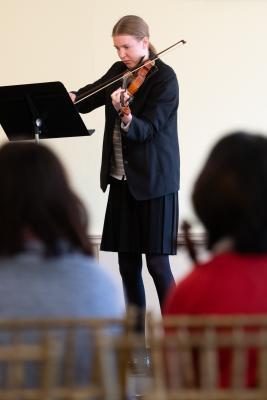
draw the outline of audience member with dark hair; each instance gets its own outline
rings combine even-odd
[[[120,290],[106,271],[94,259],[87,231],[87,216],[84,206],[70,187],[63,166],[55,154],[45,146],[32,143],[8,143],[0,148],[0,185],[1,189],[0,204],[0,318],[85,317],[98,317],[121,316],[124,309],[124,301]]]
[[[199,265],[171,291],[166,301],[164,315],[198,314],[256,314],[267,313],[267,171],[267,138],[256,134],[237,132],[222,138],[215,146],[211,152],[195,184],[193,192],[193,204],[197,215],[206,229],[208,238],[208,247],[211,251],[212,255],[210,260]],[[225,358],[222,367],[222,384],[226,386],[229,381],[229,361]],[[248,377],[252,385],[254,381],[253,374]]]
[[[193,204],[197,215],[207,231],[208,248],[212,251],[212,258],[195,269],[172,290],[165,305],[165,314],[234,313],[254,313],[267,312],[267,203],[267,138],[260,135],[240,132],[236,132],[222,138],[214,147],[196,181],[193,191]]]

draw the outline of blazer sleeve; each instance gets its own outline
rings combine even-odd
[[[176,75],[172,69],[168,68],[163,74],[159,72],[152,76],[149,82],[146,83],[150,85],[144,104],[143,108],[140,113],[133,114],[133,117],[128,131],[126,135],[127,139],[138,142],[144,142],[153,138],[166,125],[172,114],[176,113],[177,111],[179,100],[179,90]]]

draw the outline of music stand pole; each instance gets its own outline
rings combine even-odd
[[[35,141],[38,145],[40,141],[40,135],[42,132],[41,130],[42,122],[41,118],[37,118],[33,123],[34,123],[34,129],[35,135],[34,133],[35,139]]]

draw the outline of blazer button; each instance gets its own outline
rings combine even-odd
[[[128,160],[124,160],[124,164],[127,165],[128,164]]]

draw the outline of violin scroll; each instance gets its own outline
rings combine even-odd
[[[181,225],[181,228],[184,235],[184,240],[187,250],[192,261],[196,264],[198,264],[198,257],[196,249],[191,239],[190,234],[191,225],[187,222],[189,221],[184,220]]]

